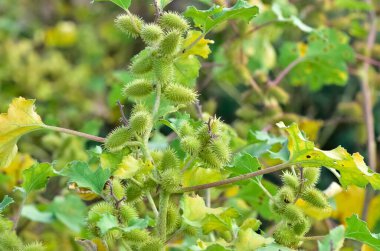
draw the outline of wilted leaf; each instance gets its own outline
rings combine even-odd
[[[47,182],[49,178],[56,175],[52,167],[49,163],[38,163],[23,171],[23,182],[22,186],[26,193],[30,193],[31,191],[40,189],[45,187]]]
[[[346,234],[345,232],[345,237],[349,239],[353,239],[361,242],[370,246],[376,250],[380,250],[380,233],[377,234],[371,233],[367,226],[366,222],[359,219],[358,215],[355,214],[349,218],[346,219],[347,225]]]
[[[249,4],[244,0],[238,0],[234,6],[230,8],[224,8],[221,6],[215,5],[207,10],[199,10],[193,6],[188,7],[184,14],[187,17],[192,19],[196,27],[200,28],[206,33],[219,24],[227,20],[236,19],[243,20],[248,22],[249,21],[258,14],[258,8]]]
[[[8,206],[14,202],[13,198],[8,196],[9,195],[5,195],[3,199],[0,203],[0,213]]]
[[[285,129],[288,134],[288,148],[290,153],[289,164],[300,165],[307,168],[315,168],[324,166],[324,167],[336,169],[340,172],[341,176],[340,181],[342,186],[346,187],[349,185],[355,185],[361,187],[365,187],[369,182],[374,189],[380,189],[380,175],[369,169],[364,162],[363,158],[358,152],[351,155],[341,146],[329,151],[324,151],[319,149],[314,146],[314,143],[306,139],[295,123],[287,127],[282,122],[277,124],[281,128]]]
[[[34,100],[27,100],[21,97],[15,98],[9,106],[7,113],[0,114],[0,168],[7,167],[15,156],[18,150],[17,145],[16,145],[19,138],[25,134],[42,128],[44,125],[39,115],[35,111]]]
[[[79,161],[74,161],[69,163],[67,167],[61,171],[61,175],[68,177],[70,182],[74,182],[80,187],[88,188],[100,195],[103,190],[105,184],[111,175],[110,169],[103,169],[99,166],[94,172],[87,163]]]
[[[321,251],[337,251],[341,250],[342,247],[344,242],[344,234],[345,230],[343,226],[339,226],[331,230],[329,234],[322,239],[324,240],[318,241],[318,250]]]
[[[185,49],[192,45],[192,47],[186,50],[183,56],[196,55],[200,56],[206,59],[210,55],[211,51],[208,44],[212,44],[215,42],[212,40],[206,39],[202,36],[202,32],[193,30],[188,32],[187,36],[183,43],[183,48]],[[195,43],[194,45],[192,44]]]

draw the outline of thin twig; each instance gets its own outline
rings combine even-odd
[[[162,15],[162,11],[159,4],[158,0],[154,0],[153,3],[155,8],[155,12],[156,18],[157,19]]]
[[[103,143],[105,142],[105,138],[100,137],[77,131],[65,128],[58,127],[45,125],[44,128],[55,131],[59,132],[73,135],[89,139],[90,140],[98,142]]]
[[[281,21],[277,20],[272,20],[267,22],[266,22],[262,24],[256,26],[247,32],[247,34],[251,34],[257,31],[270,25]]]
[[[126,197],[124,196],[120,199],[118,199],[114,193],[113,188],[112,182],[113,181],[109,180],[107,181],[107,185],[108,185],[110,189],[110,193],[111,197],[115,200],[115,208],[118,209],[119,209],[121,203],[126,200]]]
[[[325,238],[325,236],[311,236],[307,237],[302,237],[302,240],[310,240],[308,241],[314,240],[312,241],[317,240],[323,240],[321,239]]]
[[[207,189],[212,187],[216,187],[221,186],[248,179],[254,177],[274,172],[287,168],[290,165],[287,163],[284,163],[270,167],[257,171],[241,175],[223,180],[215,182],[200,185],[182,188],[179,192],[180,193],[196,191]]]
[[[121,120],[124,125],[127,126],[128,126],[128,119],[126,117],[123,108],[124,110],[124,106],[118,99],[117,104],[118,104],[121,116]]]
[[[292,69],[304,60],[304,58],[303,57],[299,57],[293,61],[283,70],[280,73],[276,78],[274,81],[270,80],[268,83],[269,86],[277,86],[289,73]]]
[[[158,219],[158,217],[159,213],[155,203],[152,196],[150,192],[148,192],[150,191],[146,192],[146,195],[149,203],[152,209],[156,219]]]
[[[376,60],[372,58],[367,57],[363,55],[356,53],[356,55],[355,55],[358,60],[364,61],[364,62],[375,66],[380,67],[380,61]]]

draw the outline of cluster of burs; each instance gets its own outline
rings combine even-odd
[[[277,226],[273,236],[277,243],[290,247],[295,248],[302,244],[302,239],[309,230],[311,225],[311,219],[307,217],[301,208],[296,205],[297,200],[301,199],[313,207],[323,210],[328,209],[329,205],[326,196],[319,190],[315,188],[320,176],[320,168],[304,168],[297,173],[295,171],[291,172],[285,171],[282,176],[282,178],[284,185],[273,198],[271,205],[272,211],[278,215],[281,220]]]
[[[42,244],[38,242],[27,244],[23,244],[22,240],[18,237],[15,230],[13,230],[13,222],[5,218],[0,214],[0,251],[8,251],[12,250],[17,251],[43,251],[46,249],[45,248]]]

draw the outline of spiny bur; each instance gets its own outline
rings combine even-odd
[[[0,233],[6,231],[11,230],[13,225],[13,222],[4,217],[0,214]]]
[[[288,186],[283,186],[277,193],[275,196],[275,199],[283,204],[286,204],[293,203],[295,199],[295,194],[292,188]]]
[[[169,193],[173,193],[178,191],[180,187],[181,182],[181,178],[180,171],[177,169],[165,169],[161,174],[161,186],[163,190]]]
[[[150,94],[153,90],[153,86],[152,82],[146,79],[137,79],[125,85],[123,92],[126,97],[139,98],[145,97]]]
[[[177,230],[180,224],[181,215],[180,215],[178,206],[176,204],[172,203],[170,203],[168,207],[167,214],[167,232],[168,234],[172,233],[176,230]]]
[[[129,184],[127,187],[126,192],[126,201],[129,202],[135,202],[142,198],[141,197],[143,192],[139,186],[133,184]]]
[[[164,243],[163,245],[162,241],[158,238],[151,238],[150,240],[140,246],[139,251],[159,251],[163,250]]]
[[[195,155],[197,155],[201,149],[201,143],[196,136],[186,136],[181,139],[180,144],[181,148],[187,153],[194,156]]]
[[[213,168],[218,169],[222,168],[223,164],[223,163],[218,157],[212,150],[211,147],[207,147],[203,149],[202,150],[199,154],[199,158],[202,160],[205,165],[206,168]]]
[[[174,30],[169,32],[165,35],[165,36],[161,41],[159,45],[159,53],[164,56],[173,56],[180,51],[181,46],[182,42],[182,38],[179,32]]]
[[[152,117],[150,113],[146,111],[142,110],[133,113],[130,118],[130,124],[131,130],[137,133],[137,134],[142,135],[146,133],[152,125]]]
[[[309,220],[305,218],[302,219],[294,223],[292,223],[292,228],[296,235],[302,236],[306,234],[309,230],[311,225]]]
[[[141,32],[141,37],[142,39],[147,45],[152,46],[153,46],[159,43],[162,39],[164,35],[164,33],[160,26],[156,24],[147,24],[143,26]]]
[[[285,171],[282,176],[282,180],[284,184],[290,187],[295,191],[297,191],[299,187],[300,184],[298,176],[293,174],[293,173],[286,171]]]
[[[22,250],[22,246],[23,246],[22,242],[18,237],[15,232],[11,231],[6,231],[0,234],[0,251],[20,250]]]
[[[112,180],[112,186],[113,194],[117,200],[121,200],[125,195],[125,188],[123,184],[122,184],[120,180],[116,179]]]
[[[107,135],[105,142],[105,147],[108,151],[113,152],[119,151],[123,149],[128,143],[131,139],[132,138],[132,134],[129,128],[125,127],[119,127],[115,129],[111,132],[111,133]]]
[[[141,18],[137,16],[132,14],[128,15],[127,14],[123,14],[118,16],[115,21],[116,25],[118,28],[129,36],[135,38],[139,36],[143,25],[144,24]]]
[[[220,139],[215,139],[217,140],[212,140],[210,146],[212,151],[220,161],[224,164],[225,164],[230,160],[231,152],[229,147],[228,142],[225,141]]]
[[[319,190],[315,188],[308,188],[302,193],[301,198],[304,200],[308,203],[316,207],[321,208],[327,208],[329,205],[327,201],[326,196]]]
[[[102,201],[96,204],[89,210],[88,217],[88,222],[91,223],[95,223],[99,221],[101,219],[102,215],[109,213],[109,214],[113,214],[115,213],[115,209],[113,205],[110,203]]]
[[[138,229],[133,230],[125,233],[124,232],[123,239],[129,242],[130,243],[136,244],[140,244],[140,245],[146,242],[150,239],[149,232],[146,230]]]
[[[189,25],[187,21],[181,16],[178,14],[174,12],[166,12],[158,19],[159,24],[164,30],[169,31],[174,29],[182,33],[188,30],[189,29]]]
[[[162,156],[161,162],[159,167],[161,170],[172,169],[178,169],[179,167],[180,161],[175,151],[171,148],[167,148],[164,152]]]
[[[190,136],[188,135],[193,135],[195,131],[192,125],[187,121],[186,121],[180,125],[179,130],[178,130],[181,137]]]
[[[319,179],[321,170],[320,168],[304,168],[303,172],[304,180],[304,186],[309,187],[307,186],[311,186],[311,187],[316,185]]]
[[[130,66],[130,71],[134,74],[143,74],[147,73],[151,71],[153,67],[153,61],[151,53],[145,53],[143,54],[139,54],[132,59],[132,63]]]
[[[293,230],[285,225],[280,225],[280,227],[274,232],[273,237],[277,243],[278,243],[285,246],[293,248],[297,248],[300,244],[301,241],[299,237],[296,235],[295,234]]]
[[[283,211],[283,217],[290,222],[297,222],[301,220],[304,216],[302,211],[300,208],[293,204],[289,204],[287,205],[286,205]]]
[[[177,104],[186,104],[193,103],[195,102],[197,98],[197,94],[191,89],[181,85],[173,83],[166,87],[166,88],[164,92],[164,96],[169,100]]]
[[[162,84],[164,88],[168,83],[172,81],[174,73],[174,66],[172,60],[165,58],[155,58],[153,62],[153,70],[156,78],[158,82]]]

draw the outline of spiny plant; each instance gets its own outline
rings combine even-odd
[[[20,216],[33,218],[22,209],[24,205],[38,190],[45,188],[50,177],[57,176],[67,181],[69,189],[56,196],[46,209],[41,208],[49,217],[45,221],[58,219],[78,234],[77,243],[89,250],[115,250],[160,251],[172,247],[178,242],[181,250],[255,250],[301,248],[306,240],[322,238],[308,235],[314,222],[309,210],[329,211],[331,207],[326,195],[316,187],[322,166],[328,168],[340,182],[342,187],[354,186],[365,187],[368,183],[376,190],[380,189],[380,175],[368,168],[360,154],[349,154],[342,146],[329,151],[322,151],[304,134],[296,123],[286,125],[282,122],[277,123],[277,128],[271,131],[284,134],[277,136],[263,132],[252,132],[248,139],[240,138],[236,130],[214,115],[203,111],[198,98],[201,94],[194,90],[200,67],[199,56],[208,58],[210,41],[204,38],[212,29],[227,21],[235,22],[246,28],[253,17],[258,14],[258,8],[243,0],[238,0],[230,9],[217,5],[208,10],[199,10],[190,5],[183,14],[163,10],[170,1],[154,1],[156,19],[151,24],[129,11],[131,1],[110,0],[126,11],[115,19],[115,25],[128,37],[141,40],[146,47],[132,58],[128,70],[131,77],[124,85],[122,92],[133,105],[127,115],[120,103],[121,124],[108,134],[105,138],[45,124],[35,111],[34,100],[16,98],[10,105],[7,113],[0,115],[0,165],[8,168],[17,153],[17,142],[22,135],[40,129],[45,129],[79,136],[102,144],[91,150],[87,161],[73,160],[61,170],[49,163],[36,163],[22,172],[22,182],[16,190],[22,201],[15,218],[13,228],[7,219],[0,217],[0,248],[7,250],[43,250],[43,245],[36,243],[25,245],[16,233]],[[271,87],[264,94],[252,80],[245,65],[234,65],[244,80],[251,83],[253,89],[266,106],[273,109],[269,111],[271,119],[279,106],[277,101],[286,100],[286,93],[276,86],[279,80],[271,82]],[[323,30],[309,35],[310,44],[317,41],[318,49],[325,38],[331,36],[340,47],[351,52],[344,38],[329,30]],[[245,197],[237,192],[238,201],[228,206],[221,204],[219,199],[226,200],[237,182],[242,193],[248,188],[248,199],[261,201],[250,208],[240,199]],[[357,237],[352,229],[356,226],[367,227],[358,217],[349,218],[346,237],[376,246],[361,235]],[[269,205],[275,222],[273,234],[269,236],[260,230],[261,222],[258,217],[268,217]],[[263,179],[263,175],[273,173],[281,170],[282,187],[278,187]],[[345,237],[335,240],[334,232],[325,236],[319,244],[330,243],[338,247]],[[0,212],[15,201],[6,196],[0,204]],[[80,219],[72,222],[65,214],[66,210]],[[291,17],[295,24],[310,32],[308,27]],[[164,126],[171,132],[170,137],[160,131]],[[192,116],[187,112],[196,109],[198,116]],[[337,60],[345,66],[345,55]],[[315,78],[313,84],[321,84],[321,78]],[[35,206],[32,212],[40,211]]]

